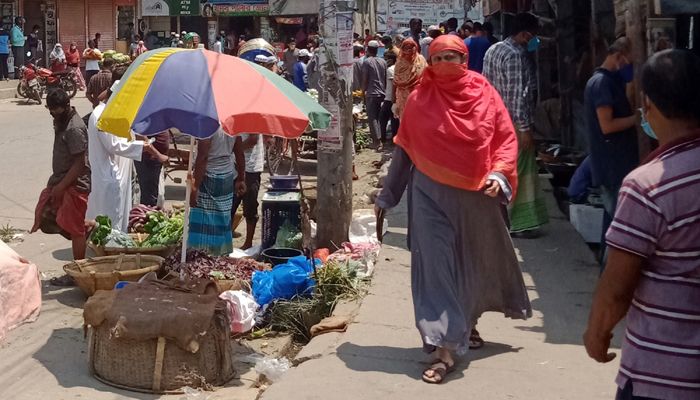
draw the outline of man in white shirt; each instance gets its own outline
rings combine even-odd
[[[95,183],[88,198],[86,220],[93,220],[99,215],[106,215],[111,219],[113,228],[124,232],[128,232],[128,216],[133,204],[132,197],[132,160],[140,161],[144,150],[151,152],[162,162],[167,161],[167,157],[159,153],[150,143],[139,140],[130,141],[98,130],[96,125],[106,105],[105,103],[100,103],[93,111],[88,123],[88,156],[91,168],[91,181]]]
[[[385,97],[381,107],[379,116],[380,120],[380,127],[382,146],[385,146],[391,142],[387,130],[388,123],[391,122],[391,137],[394,137],[398,131],[398,119],[393,116],[392,107],[394,103],[394,86],[393,82],[394,78],[395,65],[397,58],[396,54],[392,52],[385,52],[384,57],[387,64],[386,84]]]
[[[90,79],[100,71],[100,67],[99,62],[101,59],[101,54],[97,48],[95,43],[92,39],[88,43],[88,48],[84,50],[83,57],[85,60],[85,69],[86,73],[85,76],[86,82],[90,83]]]
[[[245,241],[241,248],[245,250],[252,247],[256,226],[259,218],[258,211],[259,205],[258,198],[261,181],[261,177],[264,167],[264,140],[262,135],[254,134],[242,135],[246,167],[245,170],[245,182],[247,190],[243,196],[236,196],[232,210],[232,221],[241,202],[243,206],[243,212],[246,223],[246,236]]]

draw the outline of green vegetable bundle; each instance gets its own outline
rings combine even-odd
[[[149,236],[147,239],[140,243],[140,247],[162,247],[176,244],[183,237],[184,221],[183,214],[178,214],[168,218],[162,213],[158,212],[154,212],[149,215],[149,220],[144,227]]]
[[[111,233],[112,229],[111,222],[110,218],[106,216],[97,216],[96,221],[97,225],[90,236],[89,240],[95,245],[102,246],[106,245],[108,238]]]

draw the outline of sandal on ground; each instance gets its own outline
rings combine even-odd
[[[472,329],[470,334],[469,341],[469,349],[478,349],[484,346],[485,342],[484,341],[480,336],[479,332],[475,329]]]
[[[451,366],[446,362],[440,359],[436,359],[436,360],[432,362],[430,367],[423,372],[422,379],[425,382],[431,384],[438,384],[442,383],[447,375],[454,370],[454,362]],[[429,376],[428,373],[432,373],[432,376]]]
[[[66,274],[60,277],[55,277],[50,279],[49,281],[50,285],[54,286],[63,287],[71,287],[76,286],[76,284],[72,277]]]

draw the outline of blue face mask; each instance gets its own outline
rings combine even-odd
[[[618,75],[620,78],[624,83],[629,83],[633,81],[634,77],[634,65],[630,63],[631,64],[627,64],[618,71]]]
[[[537,51],[541,43],[541,41],[539,37],[535,36],[527,42],[527,51],[529,52],[533,52]]]
[[[655,140],[658,140],[658,138],[654,131],[647,120],[646,119],[645,115],[644,110],[640,108],[639,110],[641,114],[641,127],[646,135],[651,138]]]

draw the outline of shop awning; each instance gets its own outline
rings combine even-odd
[[[665,15],[692,14],[700,13],[700,1],[676,0],[654,0],[654,9],[656,14]]]
[[[320,0],[269,0],[270,10],[270,15],[288,16],[291,15],[299,15],[318,14],[320,7]]]

